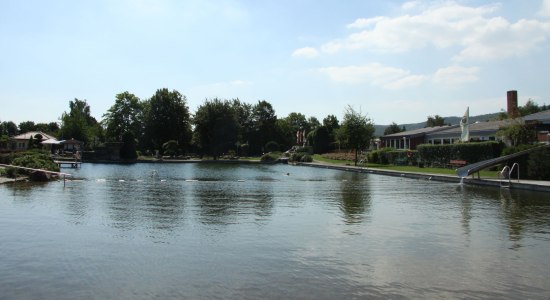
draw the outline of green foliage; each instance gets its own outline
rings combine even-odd
[[[132,132],[127,132],[122,135],[122,140],[123,144],[120,150],[120,159],[131,160],[135,159],[139,156],[136,150],[137,146],[136,140]]]
[[[176,140],[171,140],[166,142],[162,145],[163,151],[163,153],[167,155],[174,156],[177,154],[178,144]]]
[[[372,151],[368,153],[367,158],[369,163],[380,164],[385,165],[390,164],[389,157],[390,156],[386,155],[387,153],[395,151],[395,149],[391,148],[383,148],[378,150]]]
[[[75,98],[74,101],[70,101],[69,104],[70,109],[69,112],[64,112],[61,118],[62,124],[59,133],[64,139],[69,139],[73,138],[76,140],[82,141],[86,145],[90,145],[91,141],[96,139],[103,140],[103,129],[93,116],[91,116],[90,107],[85,100],[80,100]]]
[[[308,140],[313,147],[314,153],[320,154],[328,152],[331,148],[331,136],[327,127],[325,126],[320,126],[315,130],[308,135]]]
[[[270,103],[264,100],[262,100],[253,106],[252,115],[252,126],[248,141],[250,148],[249,147],[250,154],[258,154],[266,151],[263,148],[268,141],[277,140],[278,131],[277,126],[277,118],[275,111]]]
[[[528,165],[528,177],[532,179],[541,180],[550,180],[550,148],[546,147],[546,148],[535,150],[529,154]]]
[[[239,125],[236,112],[231,102],[226,100],[222,101],[216,98],[216,99],[206,101],[198,108],[193,121],[195,126],[194,135],[194,142],[200,147],[201,151],[214,157],[214,159],[231,149],[234,149],[238,140],[239,132]]]
[[[370,142],[373,137],[375,129],[370,119],[363,115],[359,112],[355,111],[350,105],[346,110],[342,124],[341,130],[343,130],[342,134],[346,144],[348,147],[355,150],[355,166],[357,163],[357,154],[359,150],[367,148],[369,146]]]
[[[109,108],[109,110],[103,116],[103,120],[102,122],[106,129],[106,137],[111,141],[122,141],[124,134],[128,133],[132,134],[134,138],[141,138],[143,131],[143,120],[144,108],[143,104],[138,97],[126,91],[122,93],[117,94],[115,98],[115,104]]]
[[[445,119],[442,117],[438,115],[434,115],[436,116],[428,116],[426,124],[426,127],[431,127],[442,126],[446,125],[445,123]]]
[[[170,91],[166,88],[158,90],[149,100],[144,103],[144,130],[143,147],[149,149],[160,149],[165,142],[172,140],[176,140],[182,149],[187,150],[191,141],[192,132],[191,131],[191,119],[186,98],[176,90]]]
[[[385,128],[384,133],[384,135],[388,135],[402,132],[404,128],[405,127],[400,128],[395,122],[392,122],[389,126]]]
[[[273,141],[269,141],[265,146],[266,151],[270,152],[279,151],[279,144],[277,142]]]
[[[12,165],[36,169],[40,169],[45,170],[58,172],[59,168],[57,164],[55,164],[51,158],[47,153],[40,151],[26,151],[18,154],[8,163]],[[22,170],[15,170],[15,168],[8,168],[7,170],[8,176],[14,177],[15,173],[20,174],[25,174],[30,175],[31,179],[36,180],[44,180],[43,176],[37,172],[26,171]]]
[[[305,152],[294,152],[296,153],[292,153],[289,159],[289,161],[294,162],[312,162],[313,160],[312,156],[309,154]]]
[[[281,156],[281,154],[277,152],[269,152],[271,153],[267,153],[261,156],[260,161],[264,163],[272,163],[277,161]]]
[[[497,157],[502,153],[503,144],[498,142],[482,142],[480,143],[466,143],[443,145],[437,145],[425,144],[417,146],[418,154],[418,160],[426,164],[435,164],[444,165],[448,164],[450,160],[465,160],[469,164]]]
[[[496,133],[496,135],[509,142],[512,146],[516,146],[524,144],[530,144],[536,141],[536,133],[531,126],[522,123],[518,121],[511,125],[503,127]]]
[[[0,135],[6,135],[9,137],[13,136],[17,134],[17,126],[14,122],[10,121],[5,121],[1,123],[0,124]]]

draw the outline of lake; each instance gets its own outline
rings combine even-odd
[[[106,164],[83,164],[81,169],[63,169],[77,178],[64,186],[63,181],[38,184],[22,183],[0,185],[0,299],[300,299],[461,298],[542,299],[550,296],[550,196],[543,193],[461,185],[389,176],[285,165],[163,164],[110,165]]]

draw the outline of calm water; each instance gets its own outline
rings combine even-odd
[[[69,170],[80,180],[66,183],[57,182],[35,185],[21,183],[0,186],[0,299],[168,299],[172,298],[257,299],[453,298],[550,298],[550,198],[548,194],[493,189],[402,178],[291,166],[235,166],[192,164],[142,164],[129,166],[84,164],[81,170]]]

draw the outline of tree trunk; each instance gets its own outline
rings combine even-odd
[[[357,166],[358,158],[358,151],[356,147],[355,152],[355,158],[354,165]]]

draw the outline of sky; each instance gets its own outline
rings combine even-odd
[[[0,121],[58,122],[72,99],[86,100],[98,121],[114,103],[116,94],[129,91],[145,101],[162,87],[184,94],[192,114],[206,99],[238,99],[255,105],[260,99],[270,102],[280,119],[293,111],[322,119],[331,114],[341,120],[348,105],[367,116],[377,125],[423,122],[429,115],[462,116],[469,106],[471,116],[506,110],[506,91],[517,90],[520,106],[530,99],[539,104],[550,104],[550,0],[462,1],[292,0],[50,0],[0,0]]]

